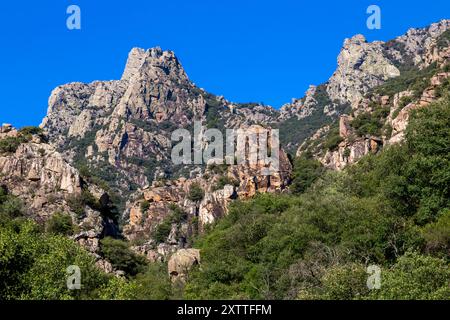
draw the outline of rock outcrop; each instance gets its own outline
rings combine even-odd
[[[377,41],[369,43],[361,34],[346,40],[338,58],[337,69],[326,83],[309,87],[302,99],[295,99],[278,110],[256,103],[239,104],[211,94],[192,83],[174,53],[157,48],[146,50],[135,48],[131,50],[121,79],[114,81],[97,81],[89,84],[73,83],[55,88],[49,100],[48,113],[41,126],[47,132],[50,142],[72,166],[81,167],[97,180],[105,183],[123,202],[124,235],[133,242],[135,250],[144,254],[151,260],[166,260],[172,253],[189,246],[191,236],[228,213],[228,204],[235,199],[246,199],[263,192],[285,192],[289,184],[292,168],[284,148],[300,155],[308,148],[312,148],[314,156],[328,168],[340,170],[371,152],[375,153],[386,144],[402,141],[410,110],[428,104],[438,98],[435,90],[448,77],[447,73],[442,73],[431,79],[432,83],[417,101],[404,105],[405,98],[414,95],[408,90],[391,95],[374,93],[375,88],[403,74],[404,70],[422,70],[435,65],[440,68],[448,62],[450,51],[440,37],[450,29],[450,20],[444,20],[426,28],[409,30],[406,34],[388,42]],[[174,165],[171,159],[172,133],[177,129],[185,129],[192,134],[194,122],[200,122],[202,132],[209,128],[217,128],[224,134],[226,129],[279,130],[286,134],[280,153],[280,167],[269,175],[261,174],[261,170],[268,168],[266,163],[235,165],[220,169],[212,165]],[[383,133],[359,135],[351,126],[352,120],[362,114],[375,112],[374,103],[384,109],[389,109],[387,118],[383,118]],[[335,132],[334,121],[339,121],[337,143],[324,150],[322,140]],[[65,192],[76,192],[76,183],[64,172],[65,180],[58,182]],[[203,199],[194,201],[189,199],[189,190],[195,183],[204,190]],[[30,181],[45,180],[37,164],[28,173]],[[5,126],[1,134],[16,134]],[[156,242],[154,234],[164,227]],[[183,216],[174,220],[174,212]],[[384,129],[392,126],[392,133]]]
[[[355,108],[368,90],[381,84],[390,78],[399,76],[400,72],[394,64],[385,57],[383,46],[383,42],[376,42],[368,43],[363,35],[357,35],[349,39],[345,39],[344,45],[338,58],[338,68],[328,82],[327,91],[331,99],[349,103]]]
[[[200,265],[200,251],[196,249],[182,249],[175,252],[170,258],[168,262],[168,271],[170,278],[173,282],[180,281],[185,282],[188,272],[196,265]]]
[[[0,153],[0,185],[10,193],[16,196],[24,203],[28,216],[42,225],[56,213],[65,213],[70,215],[77,232],[71,237],[98,258],[99,239],[108,234],[109,230],[116,230],[114,222],[97,211],[92,209],[86,205],[81,216],[79,212],[75,213],[69,203],[70,198],[80,197],[83,189],[104,205],[108,206],[108,195],[100,188],[86,183],[80,176],[78,170],[71,166],[55,148],[44,141],[40,135],[33,135],[28,142],[25,141],[19,144],[14,152]],[[18,139],[21,134],[11,126],[9,129],[0,133],[0,141],[7,136],[11,137],[11,132]]]

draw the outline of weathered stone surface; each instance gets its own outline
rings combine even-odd
[[[193,266],[200,264],[200,251],[196,249],[181,249],[174,253],[171,257],[168,263],[168,269],[169,275],[172,281],[172,282],[179,281],[185,281],[189,271],[191,270]]]
[[[224,189],[215,191],[216,192],[207,193],[202,201],[199,206],[199,223],[202,228],[206,225],[211,224],[219,218],[223,217],[227,214],[228,210],[228,203],[232,200],[235,193],[234,187],[231,185],[225,185]]]
[[[338,59],[338,68],[328,82],[327,91],[332,100],[338,100],[342,102],[350,102],[353,107],[356,107],[363,96],[369,89],[381,84],[390,78],[396,77],[400,75],[400,71],[395,67],[393,63],[386,58],[384,54],[382,42],[367,43],[365,37],[361,35],[356,35],[350,39],[346,39]]]
[[[283,106],[280,111],[261,104],[240,104],[227,101],[224,97],[211,95],[191,82],[173,52],[154,48],[147,50],[136,48],[131,50],[122,78],[116,81],[99,81],[88,84],[73,83],[55,88],[49,100],[48,113],[42,124],[52,143],[62,154],[63,159],[73,162],[77,158],[84,157],[91,170],[105,169],[104,176],[114,175],[109,181],[127,203],[123,217],[125,222],[124,235],[135,243],[134,249],[154,261],[165,261],[172,253],[189,245],[189,238],[196,232],[201,232],[204,227],[227,214],[229,202],[235,198],[247,199],[260,192],[284,192],[289,185],[292,168],[286,153],[280,150],[280,170],[268,176],[260,173],[267,166],[259,159],[256,163],[228,167],[220,172],[215,172],[207,166],[174,166],[170,158],[172,131],[182,128],[191,130],[195,120],[202,122],[202,131],[214,125],[220,130],[250,128],[256,131],[272,126],[282,128],[286,122],[296,131],[295,124],[307,123],[309,117],[323,117],[323,127],[316,126],[311,130],[309,142],[323,138],[329,132],[331,120],[339,119],[339,133],[343,140],[335,151],[317,152],[313,155],[329,168],[340,170],[371,152],[376,153],[386,143],[402,141],[410,110],[419,106],[423,107],[436,99],[435,87],[443,83],[448,74],[439,74],[431,80],[431,87],[427,89],[419,100],[404,106],[401,98],[416,96],[410,91],[399,93],[393,97],[378,95],[370,99],[365,96],[371,89],[400,74],[398,66],[404,62],[422,69],[436,61],[440,66],[449,60],[450,52],[449,48],[437,49],[436,42],[439,36],[450,27],[450,20],[445,20],[426,28],[409,30],[407,34],[387,43],[377,41],[369,44],[361,34],[346,40],[339,56],[337,69],[327,83],[317,86],[310,86],[303,97]],[[48,184],[67,193],[78,191],[77,177],[71,175],[70,169],[58,171],[57,177],[42,176],[43,165],[40,161],[19,163],[9,160],[5,170],[16,170],[30,184]],[[350,125],[352,117],[341,114],[351,105],[353,116],[374,111],[373,103],[386,107],[392,106],[386,123],[392,126],[392,137],[357,137]],[[170,231],[163,243],[157,243],[151,237],[157,227],[171,218],[175,205],[183,212],[183,220],[171,225]],[[188,199],[189,187],[197,182],[205,192],[204,198],[196,203]],[[51,202],[43,193],[31,201],[34,207],[46,210]],[[287,141],[286,147],[298,148],[297,155],[301,155],[307,145],[306,141]],[[234,185],[221,186],[219,191],[215,186],[225,177],[234,181]],[[82,241],[95,250],[96,242],[84,237]],[[15,134],[13,129],[2,127],[0,135]],[[148,202],[148,208],[142,209],[143,200]],[[399,108],[403,108],[393,120]]]
[[[70,193],[81,192],[81,182],[79,173],[64,160],[62,156],[50,145],[42,143],[28,143],[20,145],[14,154],[0,156],[0,173],[2,173],[2,179],[15,178],[20,177],[33,182],[39,182],[40,187],[54,190],[59,189]]]
[[[294,116],[300,119],[306,118],[306,117],[310,116],[317,106],[317,101],[314,97],[317,87],[313,85],[310,85],[303,99],[293,99],[292,103],[283,105],[280,110],[281,111],[280,115],[280,119],[284,120]]]

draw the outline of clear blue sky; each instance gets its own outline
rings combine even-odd
[[[327,80],[335,69],[337,57],[344,39],[360,32],[370,40],[387,40],[404,33],[409,27],[421,27],[450,16],[450,1],[446,0],[350,0],[346,1],[262,0],[133,0],[119,1],[89,0],[42,0],[38,1],[2,1],[0,8],[0,66],[0,122],[9,122],[17,126],[38,125],[46,112],[48,96],[54,87],[68,82],[119,79],[123,70],[129,50],[136,46],[147,48],[158,46],[175,51],[193,82],[209,91],[237,102],[262,102],[278,107],[296,97],[301,97],[309,84],[319,84]],[[382,11],[382,30],[369,30],[366,26],[366,8],[371,4],[378,4]],[[66,27],[66,9],[71,3],[81,7],[82,30],[69,31]]]

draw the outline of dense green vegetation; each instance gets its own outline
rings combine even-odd
[[[13,136],[4,138],[0,140],[0,153],[14,153],[20,145],[20,144],[29,142],[32,138],[32,135],[38,135],[44,138],[42,134],[42,128],[36,127],[28,126],[30,127],[24,127],[19,130],[17,136]]]
[[[204,191],[199,184],[195,183],[190,186],[188,195],[188,199],[194,202],[198,202],[202,200],[204,197],[205,193]]]
[[[320,172],[320,166],[305,159],[296,160],[297,166],[307,169],[295,171],[299,196],[263,194],[251,201],[233,203],[229,214],[194,244],[202,250],[202,268],[192,272],[185,290],[186,298],[227,299],[243,298],[260,299],[373,299],[449,299],[449,275],[450,163],[450,102],[447,98],[413,113],[406,135],[406,143],[389,147],[377,155],[369,155],[343,172]],[[369,290],[366,283],[368,277],[367,266],[377,264],[381,269],[381,289]]]
[[[216,184],[213,186],[212,191],[222,190],[226,185],[239,186],[239,181],[236,180],[227,176],[220,176]]]
[[[280,129],[280,141],[282,146],[289,152],[294,154],[299,144],[316,132],[320,128],[333,122],[336,119],[327,115],[323,112],[323,108],[328,105],[329,107],[333,103],[326,92],[326,88],[323,84],[317,87],[314,98],[317,102],[317,107],[312,112],[310,116],[299,120],[297,117],[292,117],[284,121],[280,124],[274,124],[273,127]],[[337,109],[339,113],[345,113],[349,111],[349,107],[346,105],[338,105]]]
[[[208,93],[202,93],[203,96],[206,102],[206,128],[213,128],[218,129],[222,132],[225,132],[224,122],[223,118],[220,113],[223,108],[224,110],[224,105],[218,100],[216,96]]]
[[[72,219],[70,215],[65,213],[55,213],[47,220],[46,225],[46,231],[50,233],[62,235],[69,236],[73,234],[75,230],[75,227],[72,221]]]
[[[386,118],[389,114],[389,107],[385,107],[374,105],[372,112],[367,112],[360,114],[351,122],[351,126],[356,129],[357,134],[361,136],[368,135],[380,136],[382,134],[381,130]]]
[[[419,70],[413,66],[404,66],[400,68],[401,73],[400,76],[392,78],[388,80],[383,84],[375,88],[370,94],[375,93],[381,95],[386,95],[392,97],[397,93],[408,90],[412,90],[414,98],[419,98],[424,90],[430,85],[430,79],[438,70],[437,65],[434,63],[426,68]]]
[[[438,49],[442,49],[447,48],[450,44],[450,30],[446,30],[438,39],[437,44]]]
[[[104,257],[109,261],[110,261],[114,268],[124,271],[128,275],[133,276],[143,271],[146,265],[146,259],[142,256],[138,255],[131,250],[128,243],[124,241],[119,239],[115,239],[108,237],[101,240],[101,251]]]
[[[344,140],[340,135],[339,131],[339,127],[336,122],[333,126],[331,126],[329,131],[326,136],[323,145],[324,152],[326,150],[333,151],[337,149],[340,143]]]
[[[325,170],[321,163],[316,160],[306,156],[303,156],[296,159],[295,160],[293,168],[293,176],[292,182],[290,188],[291,192],[295,194],[300,194],[304,192],[323,174]]]
[[[45,228],[25,217],[22,203],[4,189],[0,187],[0,300],[19,299],[45,300],[52,299],[164,299],[179,297],[180,293],[177,287],[172,287],[169,280],[166,267],[159,263],[148,264],[143,256],[138,255],[130,250],[128,243],[116,239],[106,238],[101,241],[101,252],[116,267],[126,272],[126,277],[118,277],[106,274],[95,266],[95,258],[72,240],[67,237],[73,227],[69,215],[56,213],[45,223]],[[81,281],[81,290],[69,290],[66,285],[69,274],[66,269],[74,265],[80,267]]]
[[[8,194],[5,189],[0,187],[0,300],[9,299],[72,299],[79,298],[86,299],[95,297],[95,289],[101,285],[107,285],[107,277],[95,267],[93,257],[67,237],[57,234],[62,231],[67,231],[66,227],[60,228],[61,223],[55,223],[54,219],[50,220],[48,227],[48,232],[44,232],[41,226],[25,218],[22,204],[13,196]],[[66,268],[71,265],[79,266],[83,276],[83,285],[81,290],[68,290],[66,284],[67,275]]]

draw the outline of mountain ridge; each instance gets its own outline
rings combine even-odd
[[[376,41],[370,43],[361,35],[346,39],[339,55],[337,69],[326,83],[309,87],[303,98],[294,100],[279,110],[256,103],[234,103],[199,88],[191,81],[174,53],[157,47],[146,50],[138,48],[131,49],[121,80],[70,83],[54,89],[49,99],[48,113],[40,125],[48,141],[41,141],[69,166],[71,174],[80,186],[75,192],[56,187],[47,192],[60,192],[62,197],[83,192],[82,183],[95,194],[95,200],[81,201],[81,211],[94,212],[96,219],[95,234],[88,238],[94,245],[91,251],[97,254],[98,240],[107,235],[122,236],[132,243],[132,249],[152,261],[167,261],[176,251],[191,250],[194,239],[228,214],[230,204],[238,200],[247,200],[264,193],[281,195],[291,192],[292,181],[297,178],[291,157],[314,159],[326,168],[339,171],[369,154],[377,154],[386,146],[402,142],[410,113],[440,99],[448,88],[450,49],[450,20],[443,20],[426,28],[409,30],[406,34],[387,42]],[[193,166],[172,164],[170,157],[171,133],[180,128],[192,130],[194,122],[201,122],[203,130],[216,128],[220,130],[242,128],[254,131],[279,129],[282,145],[280,149],[280,170],[269,176],[260,174],[261,164],[228,166],[214,165]],[[38,164],[46,159],[30,141],[21,142],[19,149],[0,158],[2,181],[12,190],[15,174],[11,162],[40,172],[33,175],[19,178],[45,184],[45,170]],[[103,198],[105,208],[117,210],[114,221],[106,219],[97,202]],[[38,202],[42,211],[55,209],[49,202],[26,198],[26,202]],[[198,252],[183,252],[175,256],[187,258],[199,260]],[[184,276],[180,270],[169,270],[173,279]],[[75,213],[67,203],[66,198],[59,209]],[[112,272],[112,267],[100,259],[103,268]],[[117,229],[122,231],[107,232],[108,228]],[[30,164],[26,157],[37,159]],[[180,264],[171,263],[174,269]]]

